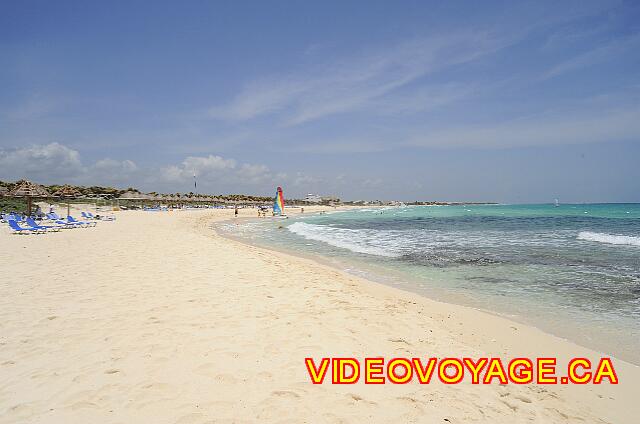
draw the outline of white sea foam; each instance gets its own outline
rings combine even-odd
[[[615,235],[603,233],[599,233],[586,231],[583,231],[578,234],[577,239],[582,240],[604,243],[609,244],[619,245],[623,245],[640,246],[640,237],[634,236],[629,236]]]
[[[382,232],[378,231],[349,229],[338,228],[322,225],[317,225],[300,222],[297,222],[287,227],[289,231],[311,240],[320,241],[336,247],[347,249],[353,252],[388,257],[396,257],[400,256],[400,252],[394,252],[393,249],[379,247]]]

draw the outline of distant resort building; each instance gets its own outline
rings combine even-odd
[[[322,196],[315,194],[309,193],[303,200],[304,202],[314,204],[322,204],[329,205],[336,204],[340,203],[340,199],[335,196]]]
[[[322,201],[322,197],[318,195],[309,193],[303,200],[306,202],[313,203],[321,203]]]

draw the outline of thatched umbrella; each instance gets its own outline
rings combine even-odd
[[[159,194],[148,194],[149,200],[151,200],[155,205],[155,203],[160,204],[162,203],[162,196]]]
[[[141,200],[141,193],[133,191],[127,191],[123,193],[117,198],[118,202],[118,208],[120,204],[119,200],[137,201]]]
[[[119,196],[120,201],[121,200],[139,200],[143,199],[143,197],[142,193],[137,192],[133,191],[128,191]]]
[[[82,193],[73,187],[69,185],[65,185],[53,194],[54,197],[58,197],[67,200],[67,216],[71,215],[70,214],[70,199],[74,199],[82,196]]]
[[[38,184],[33,183],[27,180],[21,180],[16,183],[16,187],[9,193],[9,196],[16,197],[25,197],[27,200],[27,215],[31,216],[32,202],[33,197],[50,197],[49,192],[42,186]]]

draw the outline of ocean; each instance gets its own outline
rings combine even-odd
[[[472,205],[375,208],[297,216],[286,220],[262,219],[234,224],[223,224],[218,228],[223,233],[256,244],[300,255],[315,257],[345,271],[438,300],[464,305],[499,314],[640,365],[640,204],[540,204],[536,205]]]

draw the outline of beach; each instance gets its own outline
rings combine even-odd
[[[213,223],[233,219],[233,209],[160,212],[118,211],[116,222],[100,222],[97,227],[36,236],[14,236],[3,230],[0,234],[0,262],[4,275],[0,282],[0,423],[160,423],[263,422],[286,423],[489,422],[494,423],[541,422],[636,423],[640,408],[636,398],[640,388],[640,369],[635,365],[613,358],[619,385],[524,385],[420,384],[350,385],[312,384],[303,360],[307,357],[503,357],[557,357],[560,363],[572,357],[586,357],[597,363],[602,354],[497,315],[437,301],[359,278],[315,261],[241,243],[218,235],[212,228]],[[256,209],[240,209],[240,218],[256,218]],[[305,214],[320,210],[305,207]]]

